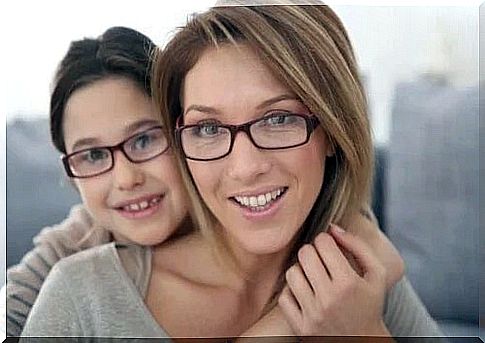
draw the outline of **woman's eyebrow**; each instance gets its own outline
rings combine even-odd
[[[209,114],[216,114],[216,115],[220,113],[218,110],[213,107],[203,105],[193,104],[194,105],[190,105],[184,112],[184,115],[187,115],[188,112],[193,110],[196,111]]]
[[[285,100],[293,100],[300,101],[300,98],[294,94],[282,94],[277,96],[276,96],[269,99],[265,100],[256,106],[256,109],[260,110],[273,104]],[[183,112],[186,116],[189,111],[193,110],[204,113],[210,114],[214,114],[218,115],[220,112],[213,107],[202,105],[195,104],[190,106]]]
[[[276,96],[269,99],[265,100],[259,104],[256,108],[257,110],[263,109],[275,103],[286,100],[292,100],[301,101],[299,97],[298,97],[294,94],[282,94],[277,96]]]

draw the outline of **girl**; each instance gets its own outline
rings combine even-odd
[[[187,212],[186,194],[159,118],[150,96],[150,55],[155,46],[149,38],[136,31],[121,27],[112,27],[95,39],[88,38],[73,42],[60,64],[55,77],[51,99],[51,135],[56,148],[64,154],[63,161],[66,172],[72,179],[83,200],[83,205],[75,206],[66,220],[55,227],[43,230],[35,240],[36,248],[24,257],[21,263],[7,271],[7,335],[19,336],[31,307],[47,274],[59,259],[94,246],[113,241],[146,245],[153,245],[165,241],[176,231],[180,233],[192,227]],[[115,249],[121,249],[120,257],[125,260],[132,248],[119,244]],[[135,268],[136,264],[130,262],[127,267]]]

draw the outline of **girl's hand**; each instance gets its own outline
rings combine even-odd
[[[313,245],[308,244],[301,248],[298,254],[299,263],[291,267],[286,274],[287,285],[279,298],[279,305],[294,332],[298,335],[329,335],[333,336],[354,335],[373,336],[390,335],[382,319],[383,310],[386,288],[386,271],[383,265],[372,252],[368,245],[354,235],[346,232],[332,224],[330,233],[321,233],[316,237]],[[361,276],[354,270],[342,251],[349,252],[358,264]]]

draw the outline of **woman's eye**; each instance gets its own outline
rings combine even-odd
[[[270,126],[278,125],[287,124],[291,122],[291,120],[292,116],[285,113],[283,114],[277,115],[271,115],[270,117],[266,118],[264,118],[264,123],[267,125],[272,125]]]
[[[95,163],[103,160],[109,157],[109,153],[106,150],[102,149],[98,149],[94,148],[96,149],[91,149],[87,151],[83,154],[83,160],[90,163]]]
[[[214,123],[203,123],[205,124],[200,124],[195,127],[193,133],[198,136],[201,137],[213,137],[219,134],[220,132],[220,127],[218,124]]]

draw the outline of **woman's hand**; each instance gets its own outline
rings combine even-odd
[[[278,304],[296,335],[322,335],[341,336],[345,335],[390,336],[383,322],[382,317],[386,288],[386,269],[373,253],[367,244],[353,234],[345,232],[337,226],[332,225],[329,233],[321,233],[316,237],[313,245],[308,244],[301,248],[298,254],[299,263],[291,267],[286,274],[287,285],[280,296]],[[360,270],[361,275],[354,270],[342,251],[350,253],[357,263]]]

